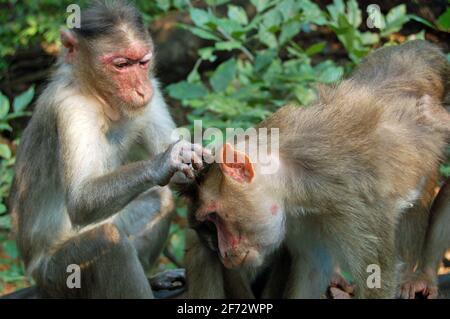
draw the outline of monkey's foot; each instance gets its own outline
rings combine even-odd
[[[163,272],[157,274],[153,277],[150,278],[150,282],[152,289],[157,291],[160,290],[173,290],[185,287],[185,269],[175,269],[173,270],[167,270]]]
[[[348,281],[344,279],[345,278],[338,273],[334,273],[330,281],[330,285],[327,291],[326,297],[330,299],[349,299],[353,298],[354,290],[355,290],[355,286],[348,283]]]
[[[416,297],[420,299],[436,299],[438,296],[438,289],[437,282],[429,275],[424,272],[419,272],[411,275],[406,278],[400,286],[399,297],[403,299],[415,299]]]
[[[334,273],[332,276],[330,283],[330,287],[333,287],[338,288],[345,292],[349,294],[353,294],[354,292],[355,286],[349,283],[343,276],[338,273]]]

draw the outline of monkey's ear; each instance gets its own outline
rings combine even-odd
[[[74,54],[76,50],[78,47],[78,42],[75,36],[71,31],[65,30],[61,30],[60,35],[62,44],[66,49],[67,47],[67,51],[65,55],[65,60],[68,64],[73,62]]]
[[[235,149],[231,144],[227,143],[222,147],[222,163],[220,163],[220,167],[224,175],[228,176],[237,181],[243,183],[249,183],[253,180],[254,176],[254,167],[249,158],[248,155]]]

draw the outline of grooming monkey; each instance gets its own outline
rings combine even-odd
[[[183,141],[173,143],[171,136],[174,125],[153,74],[154,50],[152,41],[136,8],[123,1],[106,1],[96,3],[81,13],[81,27],[60,34],[64,49],[50,83],[39,98],[31,120],[23,134],[18,152],[10,203],[10,207],[16,220],[18,245],[28,271],[42,290],[50,297],[117,298],[152,298],[152,292],[144,272],[157,258],[165,242],[171,218],[173,205],[171,192],[166,186],[177,171],[193,177],[192,169],[201,167],[202,148]],[[68,268],[73,263],[81,268],[81,287],[71,289],[67,286]],[[151,159],[132,161],[133,149],[143,148]]]
[[[269,130],[279,129],[279,155],[268,152],[281,165],[275,174],[262,174],[261,164],[248,152],[244,136],[235,146],[227,142],[219,152],[224,162],[210,165],[196,178],[196,182],[181,192],[191,199],[190,224],[195,231],[188,232],[186,259],[188,290],[190,297],[254,297],[252,286],[261,273],[269,272],[261,293],[261,297],[318,298],[326,291],[335,264],[348,270],[356,284],[356,298],[392,298],[398,295],[409,297],[408,285],[414,278],[414,271],[420,258],[428,222],[428,212],[437,178],[437,171],[446,143],[446,134],[437,130],[421,118],[416,104],[426,95],[442,102],[449,89],[449,64],[438,48],[424,41],[413,41],[399,46],[379,49],[367,57],[349,78],[334,86],[320,89],[318,100],[307,108],[283,107],[258,126]],[[380,286],[371,286],[367,281],[373,264],[380,269]],[[227,157],[241,161],[226,161]]]

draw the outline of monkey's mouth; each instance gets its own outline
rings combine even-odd
[[[239,232],[235,232],[232,228],[228,226],[224,220],[216,213],[211,213],[206,215],[206,219],[204,222],[208,228],[214,228],[216,231],[216,243],[220,257],[223,264],[226,268],[236,268],[244,263],[249,251],[241,248],[244,248],[240,246],[241,240],[241,236]]]

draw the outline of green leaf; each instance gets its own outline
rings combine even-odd
[[[380,40],[379,35],[376,33],[369,32],[365,32],[361,34],[361,40],[364,45],[372,45],[379,42]]]
[[[386,24],[385,29],[382,30],[381,34],[384,38],[385,37],[392,33],[397,32],[401,29],[404,24],[410,20],[410,18],[406,13],[406,5],[402,4],[391,9],[386,16]]]
[[[305,50],[305,53],[309,56],[311,56],[318,53],[322,52],[325,47],[326,47],[326,43],[324,42],[319,42],[317,43],[312,45]]]
[[[194,27],[189,27],[188,29],[195,35],[201,38],[206,40],[221,41],[221,39],[217,36],[211,32],[200,28]]]
[[[0,216],[0,229],[5,229],[9,230],[12,228],[11,217],[10,215],[6,215],[4,216]],[[2,213],[6,212],[6,208],[4,204],[0,204],[0,213]]]
[[[167,89],[170,96],[176,99],[181,100],[198,99],[203,97],[208,94],[208,90],[204,86],[203,84],[199,83],[189,83],[185,81],[181,81],[183,82],[176,83],[168,86]]]
[[[276,58],[277,54],[275,50],[267,50],[258,54],[255,59],[254,65],[254,69],[257,73],[258,72],[265,68],[269,66],[275,58]]]
[[[13,104],[13,108],[14,112],[20,112],[25,110],[28,105],[29,105],[33,98],[35,93],[34,87],[32,84],[28,90],[19,95],[14,98]]]
[[[343,75],[343,68],[339,66],[334,65],[334,64],[331,60],[327,60],[327,61],[321,63],[315,67],[315,68],[318,73],[317,81],[324,83],[332,83],[338,81]]]
[[[236,62],[234,59],[230,59],[219,66],[213,74],[210,79],[210,83],[214,91],[219,92],[224,91],[235,77],[236,75]]]
[[[271,7],[271,1],[269,0],[251,0],[251,3],[255,6],[257,11],[259,12],[263,11],[269,7],[270,5]]]
[[[215,21],[219,29],[223,32],[236,38],[245,33],[245,30],[243,26],[237,22],[233,20],[227,19],[216,19]]]
[[[2,157],[6,159],[10,159],[12,155],[10,148],[5,144],[0,144],[0,157]]]
[[[349,0],[347,4],[347,19],[353,27],[357,28],[361,25],[362,19],[362,14],[360,9],[356,0]]]
[[[191,7],[189,10],[190,16],[194,24],[199,27],[203,27],[206,24],[211,21],[211,15],[206,11],[199,9]]]
[[[409,14],[408,17],[412,20],[414,20],[423,24],[433,29],[435,29],[435,27],[432,23],[427,20],[423,18],[413,14]]]
[[[306,88],[305,86],[299,86],[295,88],[294,93],[297,99],[300,103],[302,105],[307,105],[316,99],[316,94],[314,90],[310,88]]]
[[[6,254],[13,259],[19,258],[18,257],[18,250],[16,244],[14,240],[8,240],[3,243],[3,248]]]
[[[215,50],[215,48],[211,47],[204,47],[206,48],[199,49],[198,53],[202,60],[206,60],[212,62],[214,62],[215,61],[217,57],[213,54]]]
[[[282,23],[282,17],[281,13],[277,10],[275,9],[271,9],[271,10],[264,14],[263,24],[266,29],[268,30],[279,29],[279,28]]]
[[[450,8],[446,8],[448,9],[437,19],[437,23],[438,28],[444,31],[450,32]]]
[[[5,118],[9,111],[10,107],[9,99],[4,95],[0,92],[0,119],[1,119]]]
[[[320,9],[320,7],[316,4],[308,0],[302,0],[304,1],[299,1],[298,4],[299,5],[303,12],[303,17],[302,17],[305,22],[313,23],[317,25],[324,25],[328,22],[327,20],[326,13]]]
[[[170,2],[172,1],[169,0],[156,0],[157,6],[164,11],[166,11],[170,8],[171,4]]]
[[[187,82],[192,83],[199,83],[201,80],[200,74],[198,73],[198,69],[199,63],[196,64],[196,65],[189,74],[187,78]]]
[[[263,28],[260,27],[258,31],[258,38],[260,42],[273,49],[277,48],[278,44],[276,36],[272,33],[267,31],[266,29],[262,27]]]
[[[290,40],[296,35],[300,32],[301,27],[301,23],[296,21],[291,21],[284,24],[283,24],[281,32],[279,39],[280,45],[284,44]]]
[[[7,131],[11,132],[12,131],[12,127],[9,124],[5,123],[0,123],[0,132],[3,131]]]
[[[217,6],[228,2],[231,0],[206,0],[206,3],[211,6]]]
[[[238,49],[242,47],[242,45],[240,42],[236,41],[226,41],[222,42],[218,42],[215,44],[215,48],[218,50],[230,51],[234,49]]]
[[[293,0],[283,0],[277,7],[278,9],[281,13],[283,17],[284,21],[287,21],[295,16],[296,12],[297,14],[299,5],[298,2]]]
[[[229,5],[228,8],[228,17],[232,20],[233,20],[242,25],[247,25],[248,23],[248,18],[245,11],[242,7],[235,6],[233,5]]]

